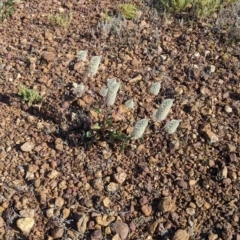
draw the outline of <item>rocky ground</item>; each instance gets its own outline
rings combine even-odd
[[[15,239],[93,239],[124,239],[147,240],[168,239],[181,240],[194,239],[223,240],[240,239],[239,215],[240,201],[240,155],[240,61],[240,49],[237,31],[217,25],[223,19],[216,16],[205,20],[174,18],[167,14],[159,13],[146,1],[132,1],[138,8],[136,20],[126,20],[116,17],[116,6],[120,1],[115,0],[93,1],[87,0],[51,1],[27,0],[16,4],[14,14],[0,23],[0,104],[1,108],[0,121],[0,239]],[[107,111],[103,104],[103,98],[99,93],[101,88],[106,85],[108,79],[114,77],[122,84],[114,104],[109,110],[111,117],[111,130],[119,129],[123,134],[129,134],[136,121],[143,118],[151,119],[153,111],[166,99],[174,99],[173,106],[165,121],[156,124],[150,120],[143,138],[122,143],[90,129],[92,124],[104,119],[102,112]],[[17,95],[22,85],[35,89],[44,99],[38,104],[27,104]],[[94,77],[87,74],[89,62],[93,56],[102,56],[99,68]],[[181,119],[180,125],[174,134],[170,135],[164,132],[164,124],[171,119]],[[149,92],[150,84],[161,81],[161,89],[158,95],[153,95]],[[106,12],[117,21],[110,27],[103,24]],[[85,85],[85,93],[75,94],[74,83]],[[50,17],[57,13],[68,17],[62,24]],[[135,101],[134,109],[127,109],[123,102],[131,98]],[[88,50],[86,61],[82,61],[78,55],[80,50]]]

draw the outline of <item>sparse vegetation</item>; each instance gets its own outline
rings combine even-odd
[[[48,14],[48,20],[52,25],[56,25],[64,28],[69,26],[71,22],[72,18],[72,13],[67,14],[65,13],[66,14],[61,13],[58,13],[54,14]]]
[[[236,2],[236,0],[229,0],[225,1],[221,0],[174,0],[157,0],[155,4],[159,7],[163,7],[169,11],[175,13],[183,12],[186,11],[186,12],[191,9],[198,17],[204,17],[208,16],[224,7],[225,6],[231,3]]]
[[[0,21],[2,21],[7,18],[8,18],[13,14],[15,10],[14,5],[16,1],[12,0],[6,0],[8,1],[1,0],[0,3]]]
[[[132,19],[136,18],[137,10],[136,6],[132,4],[128,3],[124,4],[118,4],[117,6],[117,10],[121,16],[128,20],[132,20]]]
[[[23,101],[27,102],[30,107],[33,103],[36,103],[42,101],[42,98],[36,90],[27,88],[28,87],[22,86],[21,86],[19,91],[18,94],[23,100]]]

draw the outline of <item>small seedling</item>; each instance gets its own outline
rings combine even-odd
[[[48,17],[48,21],[53,25],[57,25],[61,27],[66,27],[70,25],[72,18],[72,13],[68,14],[64,14],[56,13],[56,14],[52,15],[54,14],[49,14]]]
[[[21,86],[20,91],[19,90],[18,94],[24,101],[28,103],[29,107],[30,106],[34,103],[36,103],[42,101],[42,98],[36,90],[27,88],[28,87]]]

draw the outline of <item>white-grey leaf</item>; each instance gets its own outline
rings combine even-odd
[[[179,125],[181,121],[182,120],[176,120],[174,119],[168,122],[167,123],[164,128],[165,130],[168,134],[172,134],[175,133],[175,132]]]
[[[100,95],[104,97],[106,97],[108,90],[109,89],[105,86],[101,88],[100,91]]]
[[[154,111],[153,116],[152,114],[152,119],[157,122],[162,121],[165,119],[169,112],[173,104],[174,100],[175,99],[168,99],[164,100],[157,111]]]
[[[125,106],[130,109],[134,109],[134,103],[133,99],[130,99],[125,102]]]
[[[89,64],[88,69],[87,71],[88,75],[93,76],[97,73],[99,65],[101,60],[101,56],[95,56],[93,57],[92,57]]]
[[[86,50],[81,50],[77,52],[77,57],[78,61],[85,61],[87,56],[88,51]]]
[[[107,84],[108,88],[110,88],[116,84],[117,83],[116,78],[112,78],[107,80]]]
[[[110,86],[112,87],[108,88],[108,89],[106,97],[106,102],[107,106],[111,106],[114,105],[116,99],[117,93],[119,89],[120,85],[121,84],[117,82],[114,84]]]
[[[134,127],[133,131],[131,135],[132,139],[135,140],[141,138],[148,124],[148,121],[150,120],[146,119],[142,119],[138,121],[137,121]]]
[[[73,84],[72,82],[73,88],[74,89],[72,89],[74,94],[79,95],[77,96],[82,96],[84,92],[85,88],[85,87],[82,83],[78,84],[74,82]]]
[[[150,90],[150,93],[154,95],[158,95],[161,88],[161,82],[154,82],[151,86],[149,92]]]

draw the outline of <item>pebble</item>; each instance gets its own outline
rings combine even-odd
[[[109,225],[109,224],[115,220],[115,217],[113,216],[104,215],[102,216],[97,216],[95,220],[98,225],[105,226],[105,227]]]
[[[98,178],[94,180],[92,186],[95,190],[97,190],[102,191],[104,188],[103,182],[101,178]]]
[[[218,239],[218,235],[211,232],[208,234],[208,240],[217,240]]]
[[[189,239],[189,235],[187,231],[185,230],[180,229],[176,231],[173,237],[173,240],[188,240]]]
[[[99,229],[100,230],[96,230],[91,233],[91,240],[99,240],[103,239],[103,235],[101,230]]]
[[[122,184],[125,180],[127,176],[128,175],[124,172],[120,172],[122,173],[118,173],[114,174],[114,179],[117,183]]]
[[[63,151],[63,142],[61,138],[56,138],[55,142],[55,146],[56,150]]]
[[[171,196],[167,196],[169,197],[166,197],[162,199],[161,200],[158,205],[158,209],[163,212],[166,213],[164,212],[169,212],[174,210],[175,206],[175,204],[172,199]]]
[[[45,52],[42,54],[42,58],[48,62],[53,62],[54,61],[56,56],[55,55],[53,52]]]
[[[46,215],[49,219],[50,218],[54,216],[54,208],[48,208],[46,211]]]
[[[53,179],[57,177],[59,173],[58,171],[54,170],[53,170],[49,172],[47,176],[49,177],[47,178]]]
[[[127,224],[123,222],[119,221],[117,221],[113,223],[112,226],[111,226],[114,231],[120,236],[121,240],[125,240],[127,237],[129,232],[129,228]]]
[[[59,208],[60,210],[62,208],[65,202],[63,198],[61,197],[57,197],[55,200],[55,206]]]
[[[78,221],[77,224],[77,228],[78,232],[81,232],[79,233],[84,234],[87,228],[87,223],[89,219],[89,218],[88,216],[84,214]]]
[[[231,113],[232,112],[232,108],[227,105],[225,106],[225,110],[227,113]]]
[[[143,205],[141,208],[142,211],[145,216],[150,216],[152,212],[152,206],[150,205]]]
[[[26,235],[29,234],[35,223],[35,220],[32,218],[26,217],[28,218],[21,218],[17,220],[16,224],[18,228],[22,231],[22,233]]]
[[[195,213],[195,209],[193,208],[187,208],[186,211],[187,214],[191,216],[193,216]]]
[[[103,205],[104,207],[109,208],[111,203],[111,201],[108,197],[104,197],[103,201],[102,199]]]
[[[113,182],[110,182],[107,187],[107,191],[110,192],[115,192],[118,188],[118,184]]]
[[[20,147],[23,152],[30,152],[34,147],[34,143],[32,142],[26,142]]]
[[[55,228],[51,231],[51,235],[53,239],[57,239],[62,238],[62,237],[64,233],[64,228],[61,228],[57,227]]]

